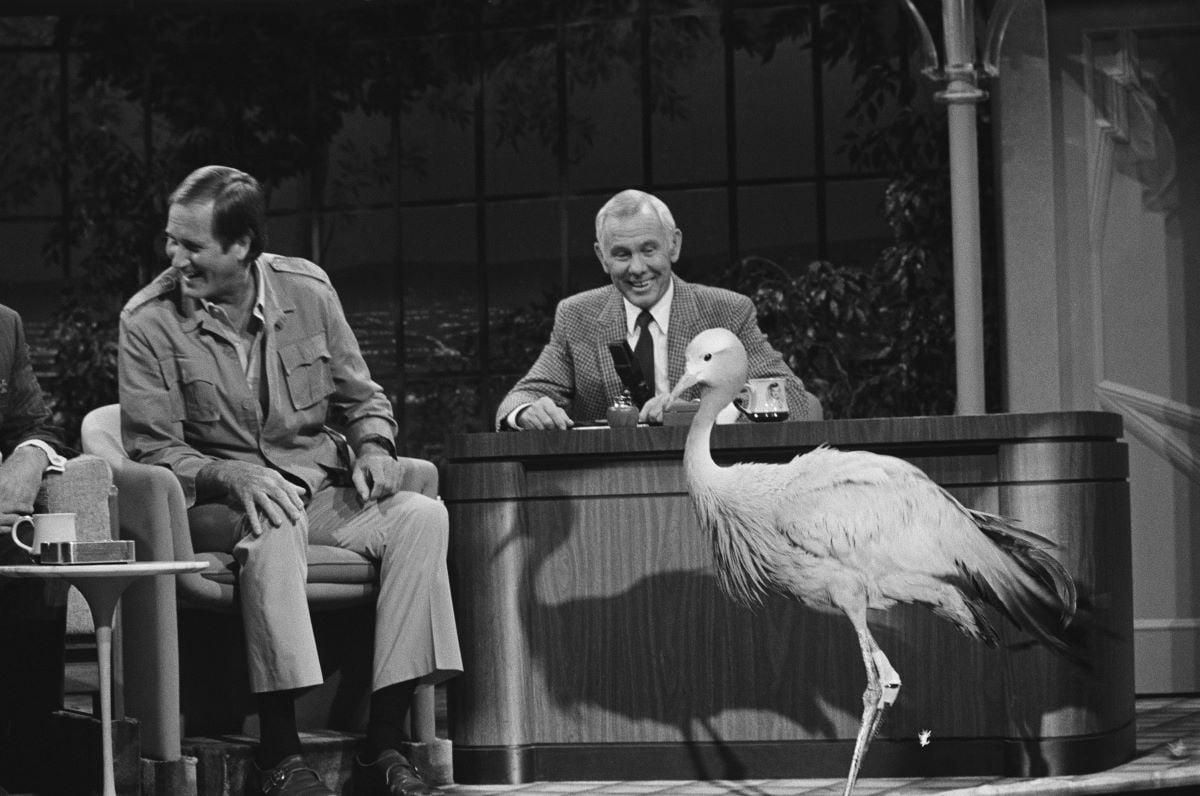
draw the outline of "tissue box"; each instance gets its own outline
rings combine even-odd
[[[663,414],[663,426],[670,426],[689,425],[692,421],[699,406],[699,402],[677,400],[665,408]]]

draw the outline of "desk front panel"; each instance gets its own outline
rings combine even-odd
[[[467,673],[451,686],[452,733],[459,781],[579,778],[579,772],[628,778],[630,766],[645,765],[650,776],[840,776],[857,730],[866,675],[849,621],[778,597],[753,612],[729,601],[716,586],[708,540],[692,512],[678,455],[640,453],[627,457],[545,456],[512,461],[451,462],[443,486],[452,522],[452,569]],[[905,682],[868,761],[868,773],[931,765],[940,772],[1096,770],[1132,753],[1133,707],[1127,492],[1124,445],[1110,440],[1033,440],[888,446],[888,452],[909,459],[969,506],[1008,514],[1061,543],[1064,564],[1095,589],[1093,616],[1115,633],[1096,640],[1091,677],[1021,636],[996,617],[1004,642],[996,651],[971,640],[921,607],[901,606],[871,618],[878,640]],[[785,461],[795,450],[766,446],[756,451],[717,452],[718,460]],[[917,733],[929,729],[939,744],[919,748]]]

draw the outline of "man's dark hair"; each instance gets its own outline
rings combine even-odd
[[[240,237],[246,234],[250,239],[250,246],[245,262],[251,262],[264,251],[267,241],[265,197],[258,181],[252,176],[242,171],[226,166],[210,165],[195,170],[182,181],[169,197],[169,204],[193,205],[213,202],[212,234],[224,250]]]

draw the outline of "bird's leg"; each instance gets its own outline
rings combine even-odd
[[[863,715],[843,796],[850,796],[869,745],[874,738],[886,708],[893,704],[899,692],[900,678],[872,637],[866,623],[864,610],[849,615],[856,629],[867,676],[867,686],[863,693]]]
[[[885,709],[893,704],[897,698],[901,687],[901,682],[898,674],[892,666],[883,651],[876,646],[871,655],[878,675],[880,692],[876,702],[878,709],[873,718],[873,722],[868,735],[868,743],[874,738],[884,714]]]

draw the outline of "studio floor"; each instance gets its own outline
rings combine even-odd
[[[858,796],[878,796],[882,794],[954,794],[958,796],[998,796],[1005,794],[1117,794],[1157,791],[1161,794],[1200,794],[1200,695],[1145,697],[1137,699],[1137,752],[1132,760],[1112,769],[1087,775],[1032,779],[985,777],[962,777],[927,779],[860,779],[854,792]],[[735,781],[656,781],[540,782],[518,785],[457,785],[446,788],[453,796],[487,796],[491,794],[552,796],[599,795],[647,796],[809,796],[842,794],[844,779],[781,779]]]

